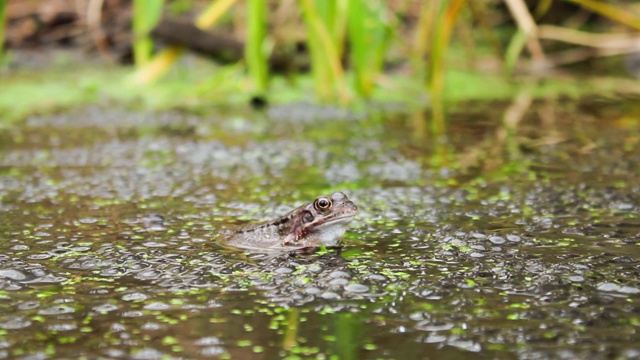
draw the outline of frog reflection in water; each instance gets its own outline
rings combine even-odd
[[[302,206],[275,220],[263,223],[246,225],[238,228],[227,240],[227,244],[238,247],[259,250],[291,250],[323,246],[331,247],[339,244],[340,239],[344,234],[348,225],[354,218],[358,211],[358,207],[341,192],[336,192],[329,196],[320,196],[313,201]]]

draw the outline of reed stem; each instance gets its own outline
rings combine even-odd
[[[267,19],[266,21],[267,4],[265,0],[250,0],[248,8],[248,35],[245,48],[245,57],[249,72],[254,84],[255,89],[260,95],[264,95],[266,91],[268,80],[268,57],[265,49],[266,29]]]
[[[161,17],[164,0],[133,0],[133,16],[132,23],[134,39],[133,44],[134,60],[137,67],[140,67],[149,62],[151,58],[153,50],[153,42],[149,35],[150,32],[157,23]]]

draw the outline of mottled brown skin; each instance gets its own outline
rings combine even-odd
[[[238,247],[259,250],[291,250],[323,246],[337,246],[348,225],[352,221],[358,210],[357,206],[341,192],[336,192],[329,196],[320,196],[313,201],[302,206],[275,220],[263,223],[243,226],[237,229],[227,240],[227,244]]]

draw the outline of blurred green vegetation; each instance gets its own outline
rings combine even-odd
[[[224,107],[231,108],[246,107],[252,95],[252,86],[242,65],[218,66],[203,59],[192,60],[187,67],[176,66],[161,82],[144,85],[130,84],[131,69],[126,67],[97,67],[90,64],[80,66],[62,60],[57,60],[53,71],[38,73],[26,70],[16,72],[9,78],[3,79],[0,95],[0,128],[31,114],[46,114],[85,104],[116,105],[147,110],[159,110],[177,108],[198,112],[205,112],[213,107]],[[461,69],[449,69],[445,75],[444,97],[450,106],[466,101],[509,99],[531,81],[530,77],[515,80],[509,77]],[[621,87],[632,88],[633,81],[623,82],[617,77],[603,77],[584,79],[573,77],[559,77],[552,80],[537,82],[530,94],[535,97],[558,97],[577,98],[586,94],[595,93],[609,95],[620,91]],[[423,108],[429,101],[429,97],[423,90],[423,85],[410,76],[398,74],[393,81],[378,87],[370,99],[356,100],[350,105],[357,109],[366,109],[372,103],[385,103],[400,104],[408,110]],[[285,77],[274,77],[270,84],[269,100],[275,103],[315,101],[314,82],[312,76],[299,76],[294,87]],[[449,56],[453,58],[462,50],[454,48]],[[202,73],[208,74],[204,79]]]
[[[4,33],[6,17],[5,15],[6,7],[8,0],[0,0],[0,59],[1,59],[3,55],[4,43]]]
[[[148,35],[160,19],[162,14],[164,0],[133,0],[133,34],[134,38],[133,43],[133,50],[135,62],[141,65],[148,63],[151,58],[153,49],[153,41]]]
[[[266,32],[267,20],[266,16],[267,10],[267,3],[263,0],[249,0],[249,5],[247,29],[248,33],[246,48],[246,58],[247,64],[251,77],[254,81],[255,91],[263,96],[267,89],[268,73],[268,58],[265,47]]]
[[[433,126],[442,128],[444,107],[461,100],[509,98],[519,91],[519,83],[526,82],[534,95],[551,96],[613,92],[638,91],[637,81],[630,75],[610,79],[604,74],[597,78],[559,76],[557,70],[570,68],[574,63],[606,56],[639,53],[640,6],[632,1],[620,1],[612,4],[594,0],[548,0],[535,2],[522,0],[435,0],[431,1],[331,0],[244,1],[226,0],[133,0],[132,45],[136,68],[135,72],[126,67],[54,66],[51,73],[37,77],[29,71],[4,71],[0,93],[0,110],[6,119],[16,119],[32,112],[91,102],[116,101],[127,104],[152,107],[230,105],[245,105],[252,96],[259,95],[274,103],[299,100],[330,102],[358,107],[374,102],[397,102],[414,107],[431,107]],[[155,44],[150,34],[161,17],[189,16],[197,28],[205,30],[215,25],[217,31],[238,34],[245,47],[244,58],[231,65],[219,65],[201,58],[180,61],[185,49],[180,46]],[[307,54],[306,65],[284,71],[273,68],[272,60],[277,51],[283,49],[291,62],[297,62],[300,48]],[[0,0],[0,19],[7,1]]]

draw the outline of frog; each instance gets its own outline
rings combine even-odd
[[[265,222],[240,226],[232,230],[232,232],[225,240],[226,245],[252,250],[283,251],[309,249],[324,247],[340,247],[341,239],[346,231],[348,226],[354,219],[359,210],[357,206],[342,192],[335,192],[329,196],[322,195],[278,218]]]

